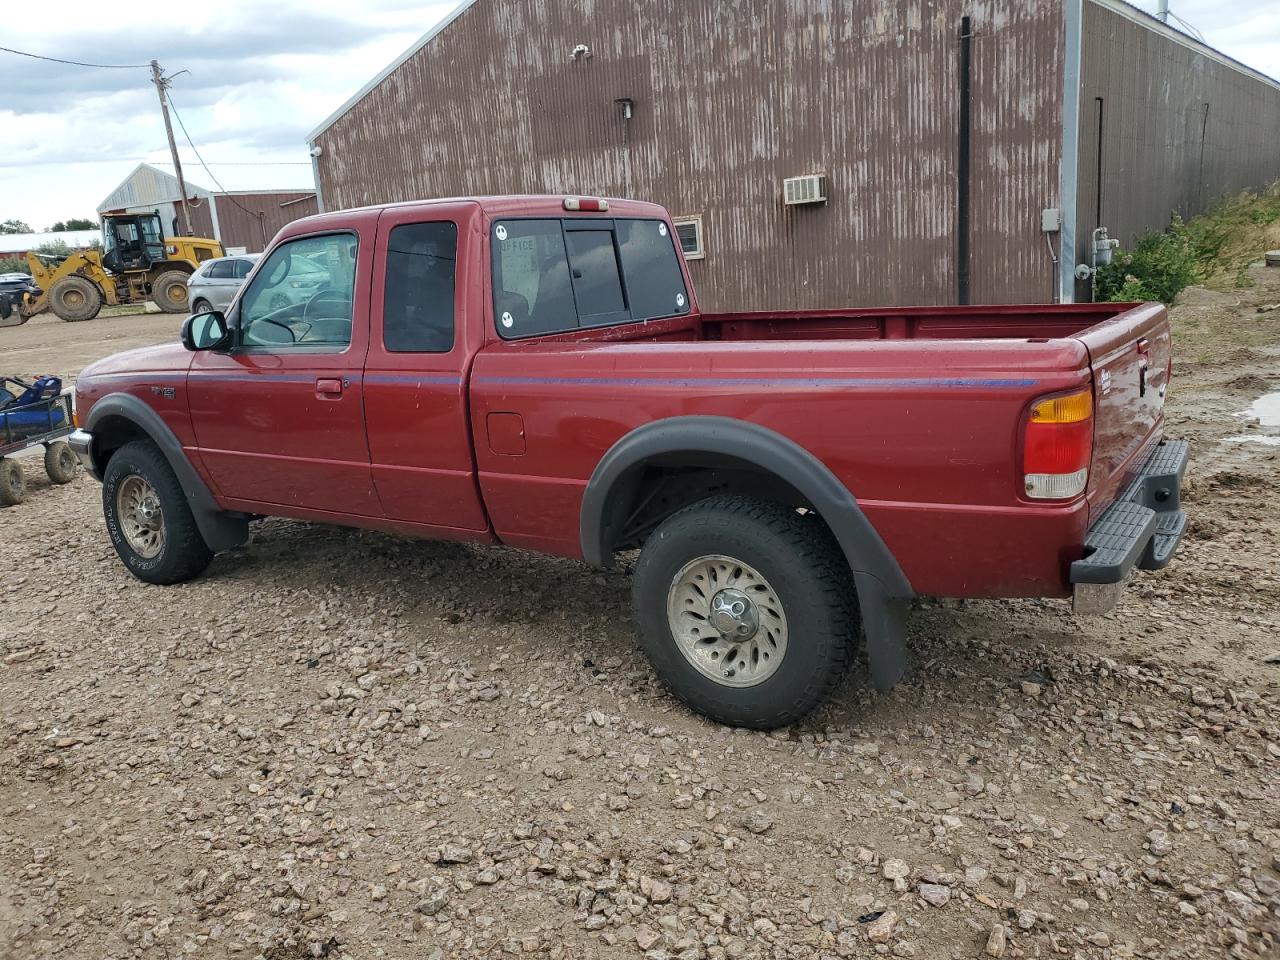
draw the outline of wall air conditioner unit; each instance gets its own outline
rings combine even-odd
[[[811,175],[787,178],[783,179],[784,199],[784,205],[797,205],[817,203],[824,203],[827,199],[825,174]]]

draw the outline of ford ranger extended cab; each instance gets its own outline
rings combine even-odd
[[[1160,304],[896,308],[718,314],[701,313],[667,212],[646,202],[558,196],[473,198],[406,203],[323,214],[286,225],[227,310],[189,316],[179,343],[132,351],[92,364],[77,379],[75,451],[102,484],[107,533],[126,568],[147,583],[170,584],[200,575],[215,554],[246,543],[252,519],[273,516],[544,551],[602,566],[634,550],[633,610],[640,639],[661,677],[689,706],[721,722],[768,729],[803,717],[835,686],[858,638],[864,640],[873,682],[886,689],[904,674],[907,615],[912,597],[1073,597],[1082,609],[1105,609],[1132,571],[1168,564],[1186,525],[1178,500],[1188,447],[1162,437],[1171,363],[1169,318]]]

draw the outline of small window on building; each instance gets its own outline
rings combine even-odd
[[[388,246],[383,321],[383,341],[389,352],[422,352],[443,353],[452,350],[455,340],[454,294],[457,236],[456,225],[450,221],[399,225],[391,231]]]
[[[701,216],[673,218],[682,252],[686,260],[701,259],[705,257],[705,252],[703,240],[703,224]]]

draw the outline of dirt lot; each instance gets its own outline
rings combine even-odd
[[[274,521],[258,525],[250,548],[217,559],[207,576],[183,588],[150,588],[130,579],[107,543],[93,481],[52,488],[29,459],[29,501],[0,515],[4,568],[0,619],[0,957],[493,957],[511,954],[564,958],[1054,957],[1276,957],[1280,931],[1280,664],[1280,573],[1279,446],[1229,439],[1280,435],[1236,416],[1263,392],[1280,389],[1280,312],[1256,312],[1280,299],[1280,270],[1255,270],[1256,287],[1225,293],[1192,289],[1176,312],[1179,351],[1168,433],[1192,439],[1191,534],[1170,570],[1138,579],[1113,617],[1078,622],[1061,602],[921,603],[912,622],[914,672],[891,695],[873,695],[859,666],[832,703],[801,726],[769,736],[720,728],[691,715],[661,691],[628,632],[628,577],[523,554]],[[66,326],[48,318],[0,334],[4,368],[71,374],[93,357],[177,334],[177,318],[147,315]]]

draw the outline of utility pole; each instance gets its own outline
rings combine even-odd
[[[1158,19],[1167,24],[1169,19],[1170,11],[1170,7],[1169,0],[1159,0],[1157,15]]]
[[[187,201],[187,193],[178,151],[174,137],[166,95],[167,81],[164,77],[158,61],[154,59],[150,63],[153,83],[156,87],[162,109],[165,127],[177,179],[182,197],[181,206],[182,225],[186,236],[193,235]]]

